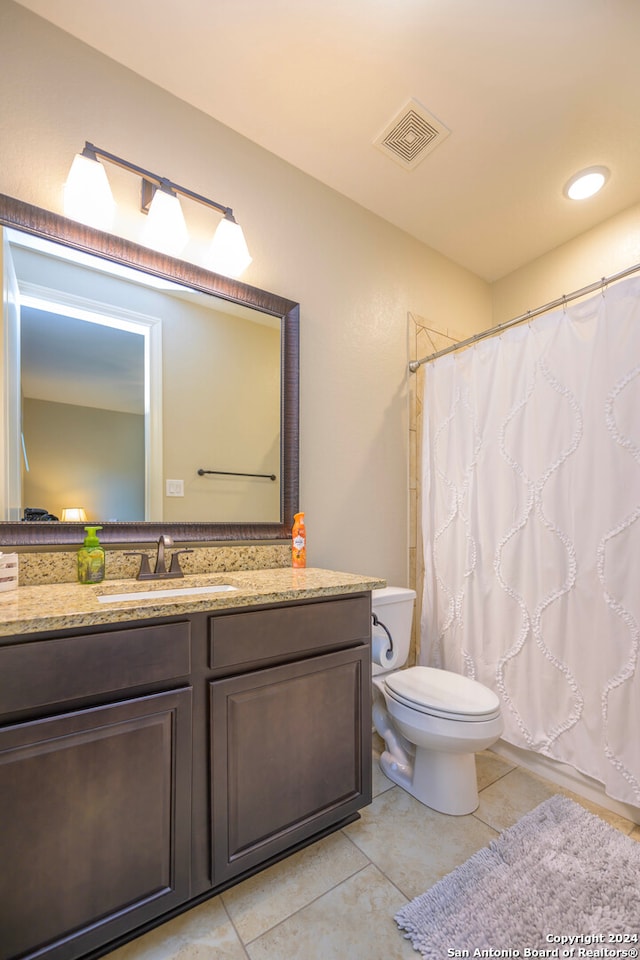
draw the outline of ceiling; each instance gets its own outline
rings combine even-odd
[[[640,200],[638,161],[640,154],[640,0],[180,0],[154,0],[153,4],[116,0],[101,4],[68,0],[21,0],[21,4],[488,280],[496,280]],[[407,170],[373,143],[412,99],[451,132],[418,163]],[[612,175],[600,195],[579,203],[564,198],[563,186],[574,172],[593,165],[607,165]]]
[[[144,383],[144,341],[142,335],[58,313],[53,308],[49,312],[23,305],[21,312],[21,390],[24,398],[144,415],[145,408]]]

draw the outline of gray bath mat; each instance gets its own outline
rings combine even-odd
[[[402,908],[394,919],[425,960],[443,960],[454,957],[495,957],[518,958],[546,956],[577,960],[581,957],[634,960],[640,947],[640,845],[569,799],[558,795],[545,801],[426,892]]]

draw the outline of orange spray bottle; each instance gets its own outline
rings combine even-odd
[[[304,512],[294,514],[294,522],[292,530],[292,566],[295,568],[302,568],[306,567],[306,534]]]

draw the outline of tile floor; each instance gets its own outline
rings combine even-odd
[[[472,816],[448,817],[428,809],[392,783],[380,772],[374,752],[374,799],[358,821],[106,956],[106,960],[331,960],[416,960],[419,956],[397,929],[393,916],[407,901],[422,893],[546,798],[563,790],[487,751],[477,756],[480,805]],[[640,841],[640,827],[569,793],[569,795],[625,833]]]

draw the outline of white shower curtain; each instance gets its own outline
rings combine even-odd
[[[561,761],[602,783],[610,796],[640,807],[640,310],[640,278],[623,281],[584,302],[549,314],[425,366],[422,515],[425,567],[420,661],[471,676],[495,690],[501,698],[507,742]]]

